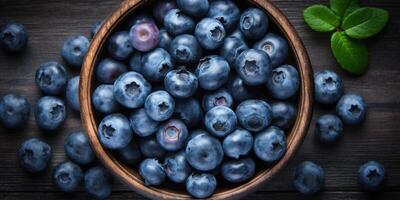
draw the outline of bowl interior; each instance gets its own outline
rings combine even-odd
[[[112,33],[121,30],[126,30],[127,22],[134,16],[142,12],[151,13],[151,6],[154,1],[126,0],[116,12],[105,21],[103,26],[93,40],[84,64],[81,75],[80,91],[81,105],[81,114],[92,145],[100,160],[119,178],[130,186],[131,188],[145,196],[153,198],[169,198],[178,199],[189,198],[186,193],[183,184],[176,184],[168,182],[157,188],[144,186],[135,166],[128,166],[121,162],[113,151],[108,150],[102,147],[97,138],[97,127],[104,115],[95,111],[92,107],[91,102],[91,94],[99,83],[96,79],[95,74],[95,69],[101,58],[106,57],[107,53],[104,49],[105,43]],[[280,169],[290,158],[301,143],[306,133],[310,119],[312,108],[312,85],[311,78],[312,73],[306,51],[292,26],[279,10],[268,1],[264,0],[252,0],[246,1],[238,0],[234,2],[242,9],[252,6],[261,7],[268,15],[270,20],[269,31],[284,36],[288,41],[291,47],[288,58],[284,63],[294,65],[299,71],[301,82],[301,88],[296,98],[290,100],[297,106],[298,111],[297,118],[292,128],[285,131],[287,135],[287,151],[284,157],[276,163],[269,165],[256,159],[256,174],[248,182],[237,184],[233,184],[220,177],[218,179],[218,188],[213,197],[217,199],[234,198],[240,197],[252,191],[263,182],[267,180]],[[260,99],[270,100],[265,88],[254,88],[260,95]],[[133,110],[124,109],[121,113],[128,114]],[[196,66],[189,66],[189,69],[195,69]],[[214,54],[217,52],[210,52],[207,54]],[[247,44],[251,47],[253,44]]]

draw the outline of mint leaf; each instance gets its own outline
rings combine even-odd
[[[359,0],[330,0],[330,7],[338,16],[343,18],[356,9],[360,7],[360,3]]]
[[[355,74],[360,74],[364,73],[367,69],[368,65],[368,50],[366,46],[362,41],[350,38],[345,33],[341,32],[336,32],[332,35],[331,42],[331,48],[336,59],[343,69]]]
[[[362,39],[370,37],[380,32],[385,26],[389,18],[389,15],[387,11],[383,9],[370,7],[363,7],[365,8],[360,8],[356,10],[350,14],[345,18],[343,22],[342,27],[347,35],[353,38]]]
[[[319,32],[329,32],[335,30],[340,24],[340,17],[338,16],[331,10],[327,7],[322,5],[314,5],[307,8],[303,11],[304,20],[310,27],[312,29]]]

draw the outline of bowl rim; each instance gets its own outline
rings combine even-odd
[[[153,199],[191,199],[190,195],[175,193],[171,191],[158,188],[145,186],[142,180],[134,175],[129,167],[123,164],[119,161],[105,148],[100,143],[97,137],[97,125],[94,118],[91,101],[91,94],[95,72],[95,66],[104,46],[106,40],[118,25],[137,8],[143,4],[150,2],[152,0],[126,0],[104,21],[102,26],[91,42],[81,70],[79,90],[81,114],[81,118],[92,147],[100,161],[118,178],[131,188],[134,191],[146,197]],[[298,106],[298,114],[295,122],[287,139],[287,149],[285,155],[271,167],[261,171],[250,180],[234,188],[220,192],[218,191],[208,199],[237,199],[243,197],[259,188],[264,183],[271,179],[272,176],[282,169],[293,156],[302,143],[307,133],[311,119],[313,110],[313,74],[310,61],[306,50],[302,42],[295,29],[283,13],[269,0],[247,0],[267,12],[270,20],[272,20],[285,36],[292,49],[295,58],[301,81],[300,88]]]

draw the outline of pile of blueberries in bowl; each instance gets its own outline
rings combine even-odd
[[[238,7],[233,1],[221,0],[212,1],[204,0],[189,1],[185,0],[177,1],[161,1],[152,5],[153,17],[143,13],[138,13],[111,35],[106,43],[104,52],[95,69],[96,85],[91,98],[98,122],[98,139],[103,146],[115,153],[118,158],[139,172],[145,184],[149,186],[159,186],[168,182],[183,185],[189,194],[197,198],[205,198],[211,196],[217,187],[217,182],[235,186],[249,180],[257,171],[271,166],[286,153],[286,135],[295,121],[297,113],[296,105],[300,83],[300,77],[295,66],[288,64],[290,53],[289,45],[285,38],[272,28],[267,14],[259,8],[248,5]]]
[[[139,13],[109,37],[104,54],[96,69],[96,87],[91,98],[98,122],[98,137],[103,146],[111,151],[126,164],[139,171],[145,184],[149,186],[171,185],[184,187],[191,196],[198,198],[206,198],[213,194],[217,186],[236,186],[252,178],[257,171],[271,166],[286,153],[286,134],[289,133],[297,114],[296,107],[300,82],[296,66],[291,65],[291,54],[288,43],[273,27],[265,13],[260,9],[229,0],[167,0],[156,2],[151,8],[153,16]],[[362,97],[353,93],[345,94],[341,79],[335,72],[327,70],[314,74],[315,98],[318,103],[326,105],[336,105],[336,113],[320,116],[316,123],[315,135],[322,143],[335,143],[342,134],[344,124],[352,125],[361,123],[366,115],[366,104]],[[84,172],[84,168],[94,162],[95,157],[85,133],[77,131],[66,138],[64,149],[70,161],[60,163],[53,170],[53,182],[58,189],[65,192],[76,191],[82,181],[87,192],[95,198],[104,199],[111,193],[111,177],[105,168],[98,166],[92,167]],[[68,82],[66,68],[55,62],[48,62],[40,66],[36,73],[36,84],[45,96],[37,101],[35,107],[35,119],[38,126],[47,132],[57,131],[66,119],[66,106],[60,95],[65,94],[67,105],[75,111],[80,111],[78,94],[79,76],[72,77]],[[18,151],[19,162],[26,171],[37,173],[46,169],[52,157],[52,148],[42,140],[34,138],[22,143]],[[19,128],[29,119],[30,106],[26,98],[11,94],[0,98],[0,122],[8,129]],[[325,179],[323,168],[309,160],[300,164],[294,171],[293,186],[303,194],[314,194],[322,189]],[[61,51],[62,58],[68,66],[79,70],[89,45],[89,40],[83,36],[70,37],[65,43]],[[24,48],[28,38],[25,28],[19,24],[13,23],[0,28],[0,45],[7,51],[15,52]],[[371,160],[359,168],[359,181],[365,190],[378,190],[385,177],[385,168],[380,164]],[[100,27],[99,22],[92,31],[92,37]]]

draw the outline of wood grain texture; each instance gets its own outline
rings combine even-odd
[[[330,69],[337,71],[343,78],[346,90],[356,92],[364,96],[369,106],[367,119],[361,127],[346,127],[342,140],[334,147],[323,147],[313,140],[313,121],[307,137],[300,150],[288,166],[257,192],[245,199],[305,199],[291,187],[292,170],[295,165],[304,160],[313,160],[323,166],[327,174],[327,181],[322,194],[309,199],[368,199],[369,194],[361,193],[357,183],[356,173],[359,166],[367,160],[374,159],[383,163],[386,167],[389,175],[382,191],[376,199],[399,199],[400,181],[400,139],[399,135],[400,125],[400,70],[399,66],[400,60],[398,47],[400,46],[400,2],[395,0],[374,0],[366,1],[368,5],[382,7],[390,11],[390,20],[388,26],[377,36],[367,41],[370,52],[370,70],[362,77],[354,77],[339,69],[330,51],[329,42],[329,34],[314,33],[304,24],[301,12],[308,4],[328,2],[320,0],[272,0],[272,2],[284,12],[303,40],[308,51],[315,71]],[[0,95],[12,92],[26,95],[32,105],[41,96],[34,84],[34,73],[39,64],[51,60],[61,61],[59,53],[62,42],[69,36],[82,33],[87,35],[93,23],[104,18],[119,5],[120,0],[68,0],[0,0],[0,24],[13,20],[19,21],[27,26],[30,34],[28,49],[20,55],[9,56],[0,51]],[[16,162],[16,148],[26,137],[40,137],[50,143],[55,151],[52,166],[65,159],[62,144],[65,137],[72,131],[82,129],[80,122],[79,115],[69,110],[69,118],[61,131],[53,135],[46,135],[37,129],[32,114],[28,126],[23,130],[11,131],[0,128],[0,157],[2,161],[0,167],[0,199],[72,199],[67,195],[55,191],[50,180],[51,168],[39,176],[32,176],[23,172]],[[144,199],[130,191],[127,187],[116,181],[113,194],[109,199]],[[334,110],[315,106],[314,118],[322,114]],[[77,193],[73,198],[88,199],[83,193]],[[79,73],[76,71],[70,71],[70,75]]]

